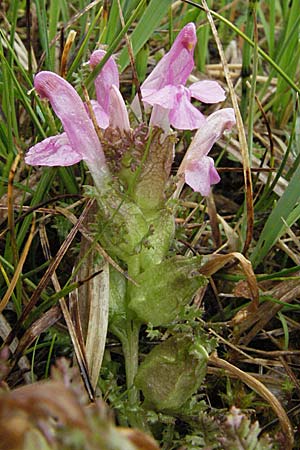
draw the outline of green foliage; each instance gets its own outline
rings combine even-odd
[[[298,187],[300,172],[300,166],[298,166],[287,188],[282,196],[273,208],[269,216],[259,237],[259,239],[251,256],[251,260],[254,267],[256,267],[263,259],[267,254],[270,249],[283,234],[287,226],[291,226],[299,219],[300,215],[299,201],[300,195]]]
[[[144,323],[150,323],[155,326],[166,325],[177,318],[183,306],[187,304],[200,286],[204,286],[207,282],[205,277],[197,273],[201,259],[200,257],[189,258],[173,257],[152,266],[136,277],[138,285],[131,288],[131,297],[129,305],[130,310],[134,311],[140,321]]]
[[[289,4],[289,11],[282,11],[283,15],[283,22],[281,31],[276,48],[276,53],[274,56],[277,63],[291,79],[295,79],[300,53],[299,41],[300,19],[300,5],[298,1],[294,0]],[[273,110],[279,124],[283,124],[287,122],[287,115],[291,115],[291,102],[293,102],[292,95],[285,80],[279,77],[277,86],[275,102],[273,106]],[[274,75],[272,72],[270,76]]]
[[[187,335],[175,335],[155,347],[146,357],[140,366],[135,380],[136,386],[141,389],[145,398],[145,404],[151,408],[175,412],[180,408],[201,385],[206,373],[206,366],[208,358],[208,354],[201,342],[198,342],[199,338]]]
[[[98,196],[100,208],[99,215],[99,223],[100,227],[98,236],[102,245],[104,245],[111,255],[119,258],[123,261],[128,262],[130,258],[135,256],[140,252],[144,239],[149,233],[149,227],[142,211],[132,200],[125,195],[118,193],[113,187],[101,196]]]

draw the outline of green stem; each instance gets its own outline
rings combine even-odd
[[[128,414],[129,424],[134,427],[145,430],[145,424],[141,415],[137,411],[140,401],[139,391],[135,385],[134,382],[138,369],[139,359],[139,342],[140,322],[134,319],[130,310],[127,309],[127,317],[124,332],[124,339],[120,342],[122,342],[123,353],[125,361],[126,382],[128,394],[129,411]],[[139,254],[128,258],[127,265],[128,269],[128,273],[133,279],[140,273]],[[127,305],[129,304],[131,295],[131,286],[129,282],[127,289]]]
[[[134,384],[134,380],[138,370],[138,361],[139,339],[140,324],[133,320],[128,319],[126,325],[126,338],[122,340],[122,345],[125,362],[126,380],[128,396],[129,409],[127,413],[127,418],[130,426],[144,431],[149,432],[143,416],[138,410],[140,399],[139,391]]]
[[[128,394],[129,411],[127,411],[126,418],[127,425],[137,428],[146,432],[149,431],[142,415],[137,411],[140,401],[139,391],[134,384],[134,380],[138,370],[138,361],[139,339],[140,323],[137,322],[128,318],[126,324],[122,330],[115,326],[111,326],[111,331],[117,336],[121,343],[125,362],[126,383]]]
[[[128,394],[129,403],[131,407],[135,407],[139,402],[139,393],[138,389],[134,385],[134,380],[137,373],[138,367],[138,358],[139,340],[139,336],[140,324],[132,320],[127,320],[126,328],[127,340],[123,344],[123,348],[125,360],[126,380],[127,384]]]

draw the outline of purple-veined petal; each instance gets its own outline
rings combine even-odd
[[[92,122],[81,99],[73,87],[65,80],[55,73],[45,71],[37,74],[34,80],[34,87],[41,98],[47,98],[50,102],[54,111],[61,121],[69,141],[71,147],[86,161],[97,187],[101,188],[109,173],[106,164],[104,153]]]
[[[30,148],[25,157],[25,163],[30,165],[51,166],[69,166],[78,163],[82,158],[80,154],[75,151],[72,147],[65,132],[56,136],[52,136],[47,138]]]
[[[119,89],[119,77],[118,68],[116,63],[113,57],[110,57],[94,81],[96,92],[97,101],[101,106],[106,113],[110,112],[109,111],[109,101],[110,89],[113,84]],[[92,68],[93,68],[102,60],[106,53],[104,50],[99,49],[93,52],[91,56],[89,61]]]
[[[213,145],[222,135],[225,130],[230,130],[234,126],[236,122],[233,108],[225,108],[217,111],[208,116],[205,123],[202,127],[198,129],[187,152],[182,164],[183,168],[185,161],[190,160],[196,160],[208,154]]]
[[[205,118],[201,112],[191,104],[190,99],[190,95],[188,89],[181,86],[177,87],[177,92],[174,106],[170,111],[169,116],[170,124],[175,128],[185,130],[183,129],[190,130],[196,129],[205,124]]]
[[[127,109],[123,98],[117,86],[112,85],[110,89],[110,98],[109,115],[110,125],[114,128],[118,128],[122,132],[130,130],[130,124]]]
[[[220,102],[225,100],[225,92],[223,88],[215,81],[207,80],[203,80],[192,84],[189,88],[190,93],[192,97],[197,99],[205,103],[215,103]]]
[[[216,184],[220,181],[220,177],[215,168],[213,159],[207,156],[203,156],[200,160],[194,160],[189,162],[186,167],[185,172],[185,182],[196,192],[202,193],[200,194],[204,196],[209,195],[210,191],[210,185]]]
[[[155,91],[162,88],[167,85],[176,85],[185,84],[194,66],[194,62],[193,55],[196,42],[197,41],[195,25],[192,23],[188,23],[180,32],[177,36],[169,52],[162,58],[154,69],[141,86],[142,95],[144,89]]]

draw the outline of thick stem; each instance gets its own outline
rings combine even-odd
[[[122,331],[116,327],[111,326],[111,330],[119,339],[122,345],[125,364],[126,378],[126,383],[128,394],[129,412],[128,410],[126,419],[127,425],[146,431],[147,428],[141,415],[136,412],[140,402],[139,391],[134,384],[134,380],[137,373],[138,367],[139,334],[140,324],[128,318]]]

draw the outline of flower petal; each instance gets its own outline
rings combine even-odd
[[[82,159],[81,155],[74,150],[70,144],[69,140],[65,132],[56,136],[52,136],[47,138],[41,142],[30,148],[25,157],[25,162],[30,165],[51,166],[69,166],[77,163]]]
[[[169,112],[174,106],[176,101],[176,97],[178,90],[177,86],[168,85],[157,91],[147,90],[148,89],[143,90],[143,100],[146,106],[151,104],[153,107],[150,120],[150,126],[157,126],[163,129],[167,133],[169,132],[170,128]]]
[[[98,188],[102,188],[107,179],[109,172],[107,167],[103,150],[92,122],[81,99],[73,87],[65,80],[56,74],[48,71],[44,71],[37,74],[34,80],[34,86],[38,94],[43,98],[47,98],[51,103],[52,107],[56,114],[60,118],[72,149],[80,155],[81,159],[85,160],[89,168],[95,182]]]
[[[105,129],[109,126],[109,115],[105,112],[100,104],[95,100],[90,100],[91,105],[93,109],[97,123],[98,124],[100,128]],[[86,107],[87,112],[89,112],[87,106]]]
[[[190,100],[190,96],[188,90],[182,86],[178,87],[175,103],[174,106],[171,110],[169,116],[170,124],[175,128],[185,130],[183,129],[190,130],[196,129],[202,126],[205,122],[205,118],[201,112],[191,104]]]
[[[157,105],[154,105],[152,111],[149,124],[151,126],[156,126],[160,128],[166,132],[168,134],[170,131],[170,123],[169,116],[170,110]]]
[[[114,128],[118,128],[122,132],[130,130],[130,124],[127,109],[123,98],[117,86],[112,85],[110,89],[110,102],[109,111],[110,125]]]
[[[207,117],[205,125],[197,131],[191,144],[182,162],[178,171],[178,175],[183,172],[185,176],[185,182],[192,187],[195,191],[199,192],[204,196],[209,194],[210,185],[218,183],[220,178],[214,166],[213,159],[207,156],[208,153],[213,145],[222,135],[225,130],[230,130],[235,123],[235,118],[234,111],[231,107],[226,109],[222,109],[214,113]]]
[[[171,109],[174,107],[176,100],[176,96],[178,92],[178,88],[172,85],[168,85],[156,91],[145,89],[143,91],[143,101],[148,104],[153,106],[156,105],[160,106],[166,109]]]
[[[192,97],[197,99],[205,103],[215,103],[220,102],[225,100],[225,92],[223,88],[217,82],[208,80],[203,80],[192,84],[189,88],[190,93]]]
[[[110,89],[113,84],[119,89],[119,77],[118,68],[116,63],[113,57],[110,57],[94,81],[95,85],[97,100],[105,112],[108,113],[109,109],[109,101]],[[92,68],[93,68],[102,60],[106,53],[106,51],[100,49],[93,52],[91,56],[89,61]]]
[[[180,32],[174,42],[169,52],[162,58],[154,69],[141,86],[142,95],[144,89],[155,91],[162,88],[167,85],[174,85],[185,84],[194,66],[194,61],[193,56],[195,45],[197,41],[195,25],[192,23],[188,23]]]
[[[229,130],[233,127],[236,122],[233,108],[224,108],[213,113],[209,116],[206,119],[205,125],[200,128],[196,133],[188,150],[187,151],[185,159],[182,164],[184,168],[185,161],[192,160],[197,160],[204,156],[208,154],[213,145],[222,135],[225,130]]]
[[[189,163],[185,170],[185,181],[194,191],[199,192],[204,196],[209,195],[210,191],[210,186],[219,182],[220,178],[218,173],[215,168],[213,159],[205,155],[201,160],[194,160]]]

